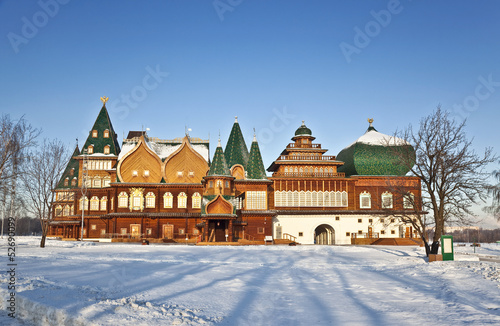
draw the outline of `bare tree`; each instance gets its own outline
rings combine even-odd
[[[40,222],[42,230],[42,237],[40,247],[45,247],[45,242],[50,223],[53,217],[53,203],[55,199],[55,195],[54,190],[58,183],[69,159],[69,153],[65,145],[60,140],[49,140],[45,139],[39,148],[29,154],[29,159],[25,162],[21,177],[25,195],[28,197],[28,204],[27,208]]]
[[[17,176],[12,170],[11,173],[6,173],[8,168],[12,166],[12,161],[19,157],[20,154],[26,149],[35,144],[35,140],[39,136],[41,131],[32,127],[22,116],[17,122],[12,120],[9,115],[3,114],[0,118],[0,182],[4,183],[6,179]]]
[[[497,179],[497,184],[493,185],[492,185],[488,188],[488,192],[492,197],[492,205],[485,208],[485,211],[494,215],[495,218],[499,221],[500,221],[500,170],[497,170],[492,173],[493,177]]]
[[[411,125],[404,130],[395,133],[395,135],[414,147],[415,153],[411,153],[400,146],[391,146],[398,157],[400,164],[404,164],[409,170],[409,174],[418,177],[422,184],[422,208],[429,211],[429,218],[419,216],[417,209],[413,213],[418,221],[424,225],[424,230],[421,234],[425,241],[425,225],[434,227],[434,234],[431,248],[426,247],[428,253],[436,254],[438,250],[440,237],[445,233],[445,224],[469,225],[474,219],[474,215],[471,209],[472,205],[486,200],[489,174],[486,170],[486,166],[497,159],[490,148],[486,148],[483,154],[477,154],[472,147],[472,140],[467,138],[465,130],[466,121],[460,122],[451,119],[448,112],[444,111],[439,107],[430,115],[421,119],[419,129],[414,131]],[[415,208],[420,207],[416,202]],[[406,218],[412,218],[410,214]]]

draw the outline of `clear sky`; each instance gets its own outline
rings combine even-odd
[[[479,152],[489,145],[499,152],[500,88],[500,1],[304,1],[289,0],[111,1],[52,0],[29,1],[0,0],[0,110],[16,119],[22,115],[35,126],[42,128],[44,137],[62,139],[72,148],[77,137],[83,144],[102,104],[99,97],[109,96],[108,108],[114,128],[120,139],[131,130],[150,128],[149,135],[166,139],[184,136],[186,126],[191,129],[191,137],[210,138],[213,155],[219,132],[224,147],[236,115],[249,147],[255,127],[266,167],[279,155],[303,120],[330,155],[334,155],[362,135],[368,127],[367,118],[374,118],[377,131],[389,134],[410,124],[417,126],[420,118],[429,114],[440,104],[458,119],[468,118],[467,131]],[[491,220],[484,225],[492,227],[499,225]]]

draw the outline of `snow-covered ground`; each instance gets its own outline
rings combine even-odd
[[[38,239],[18,237],[17,242],[17,320],[7,317],[6,305],[7,293],[7,278],[3,277],[0,285],[1,305],[0,325],[253,325],[460,325],[500,325],[500,271],[498,262],[481,262],[471,247],[455,247],[456,261],[426,263],[423,247],[344,246],[295,246],[204,247],[172,245],[104,244],[73,242],[49,241],[45,249],[38,247]],[[475,250],[478,255],[500,256],[500,245],[483,245]],[[7,242],[2,240],[0,250],[4,255],[4,268],[7,268]]]

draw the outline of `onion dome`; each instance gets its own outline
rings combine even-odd
[[[295,136],[312,136],[312,131],[308,128],[306,126],[304,121],[303,119],[302,124],[295,132]]]
[[[415,161],[415,150],[409,143],[400,138],[383,134],[377,131],[372,124],[374,119],[368,119],[369,127],[365,133],[353,143],[339,152],[336,159],[344,162],[344,165],[338,168],[338,172],[344,172],[347,176],[354,175],[381,175],[402,176],[408,173]],[[406,164],[400,157],[406,157],[410,164]]]

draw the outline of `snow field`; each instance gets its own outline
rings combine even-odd
[[[104,244],[50,241],[44,249],[38,247],[38,238],[18,238],[18,319],[7,321],[14,325],[271,325],[353,325],[448,324],[459,325],[500,324],[500,280],[498,263],[477,261],[478,257],[468,252],[456,252],[456,262],[425,262],[423,247],[344,246],[296,246],[201,247],[170,245]],[[490,255],[500,255],[500,249],[493,246],[479,249]],[[7,297],[6,283],[2,280],[0,295]],[[2,324],[7,313],[3,309]]]

